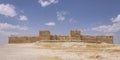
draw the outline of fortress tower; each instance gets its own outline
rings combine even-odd
[[[39,38],[40,36],[41,40],[50,40],[50,35],[51,37],[50,32],[51,31],[45,30],[44,31],[40,31],[39,34]]]
[[[81,40],[81,32],[77,30],[71,30],[70,33],[70,38],[73,40]]]

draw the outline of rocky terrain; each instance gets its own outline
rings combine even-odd
[[[37,42],[33,43],[19,44],[10,44],[2,46],[0,46],[0,60],[120,60],[120,45],[101,43],[101,44],[86,43],[74,42]]]

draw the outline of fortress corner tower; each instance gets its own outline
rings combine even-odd
[[[71,30],[70,33],[70,38],[73,40],[81,40],[81,32],[77,30]]]
[[[40,31],[39,34],[40,39],[41,37],[41,40],[50,40],[50,31],[46,30],[42,31]]]

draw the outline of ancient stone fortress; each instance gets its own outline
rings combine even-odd
[[[72,30],[70,31],[70,35],[69,36],[65,36],[51,35],[50,32],[51,31],[45,30],[44,31],[40,31],[39,34],[39,36],[10,36],[9,39],[9,43],[32,43],[37,41],[44,42],[80,42],[95,43],[113,43],[113,36],[93,36],[85,35],[81,35],[81,32],[77,30]]]

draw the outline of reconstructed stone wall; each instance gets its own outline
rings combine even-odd
[[[9,43],[31,43],[41,40],[41,38],[39,37],[29,37],[26,36],[22,37],[9,37]]]
[[[82,40],[83,41],[87,42],[100,43],[104,42],[105,43],[113,43],[113,36],[81,36]]]
[[[58,40],[58,36],[56,35],[51,35],[50,40]]]
[[[81,36],[81,40],[84,42],[89,42],[93,43],[97,42],[96,37],[97,36]]]
[[[98,43],[104,42],[109,43],[113,43],[113,36],[96,36],[97,38],[96,39]]]
[[[62,36],[52,35],[50,39],[51,40],[70,40],[70,36]]]
[[[70,34],[70,36],[62,36],[52,35],[51,36],[50,31],[46,31],[48,30],[44,31],[40,31],[39,36],[30,36],[32,37],[26,36],[21,37],[17,36],[10,36],[9,39],[9,43],[32,43],[38,41],[44,41],[42,40],[48,41],[53,40],[54,41],[58,41],[56,42],[61,41],[77,41],[75,42],[79,41],[78,42],[82,41],[83,42],[96,43],[103,43],[101,42],[109,43],[113,43],[113,36],[88,36],[90,35],[85,36],[80,34],[80,31],[74,30],[76,31],[71,31]]]
[[[70,40],[70,37],[68,36],[58,36],[58,39],[61,40]]]

